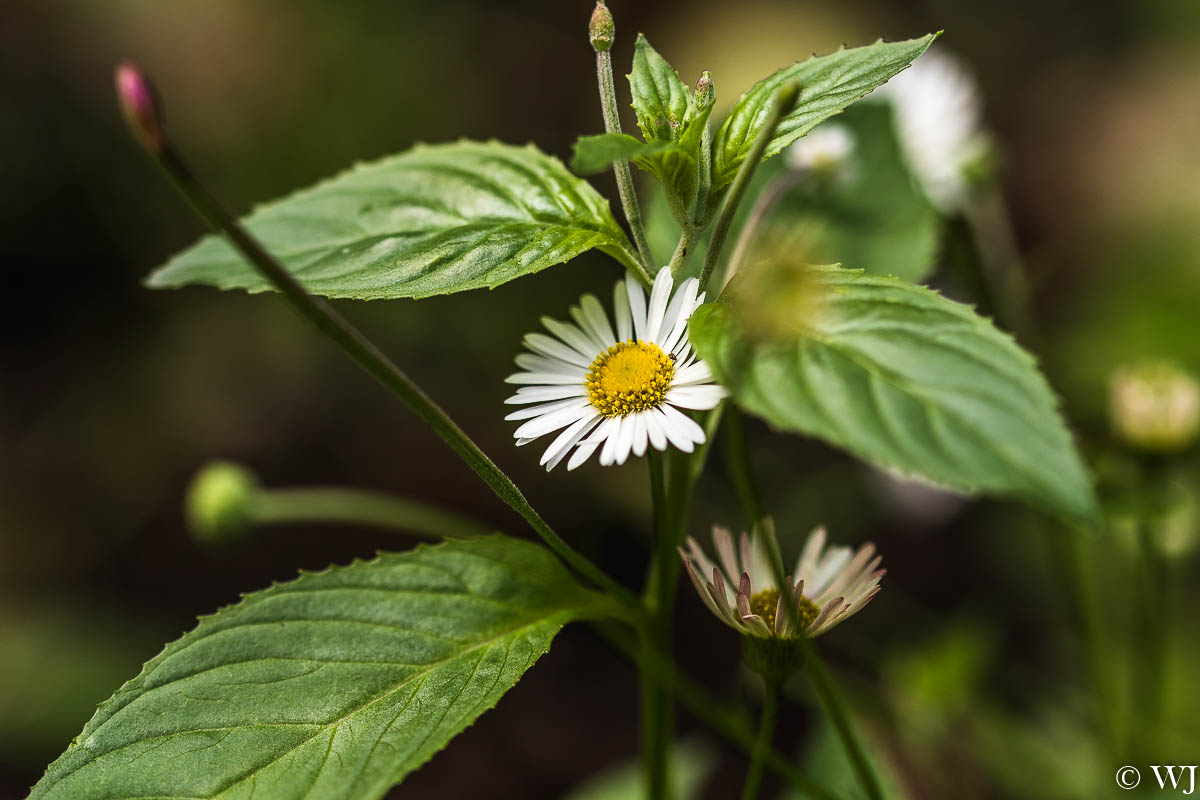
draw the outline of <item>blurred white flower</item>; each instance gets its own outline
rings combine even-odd
[[[523,371],[507,377],[507,383],[523,384],[505,403],[527,406],[506,416],[506,420],[526,420],[514,433],[519,446],[561,429],[540,460],[550,471],[573,449],[567,470],[575,469],[600,448],[600,465],[623,464],[630,455],[643,456],[648,445],[662,451],[670,444],[687,453],[706,439],[703,428],[677,408],[705,410],[715,407],[725,395],[705,363],[695,358],[687,334],[688,319],[704,300],[696,279],[688,279],[672,294],[673,280],[670,269],[664,266],[655,279],[648,302],[642,287],[632,277],[617,282],[614,291],[616,333],[596,296],[586,294],[570,312],[577,325],[545,317],[541,320],[551,335],[531,332],[523,341],[530,352],[518,355],[515,362]]]
[[[827,123],[817,127],[790,147],[787,152],[786,157],[789,167],[796,170],[821,170],[834,168],[841,164],[853,150],[854,142],[852,134],[842,125]]]
[[[773,637],[794,638],[800,630],[810,637],[822,634],[861,610],[879,590],[879,581],[886,571],[878,569],[881,560],[872,544],[863,545],[855,553],[848,547],[826,547],[826,531],[819,527],[809,535],[796,566],[794,576],[788,576],[787,581],[796,598],[799,624],[790,619],[789,604],[781,593],[773,575],[764,539],[757,531],[752,538],[743,532],[736,548],[732,535],[724,528],[714,527],[713,538],[720,565],[719,569],[692,537],[687,538],[688,551],[679,550],[697,591],[709,609],[728,625],[743,634],[764,638]]]
[[[1189,372],[1169,361],[1151,361],[1123,367],[1115,371],[1110,381],[1110,419],[1117,437],[1132,448],[1151,452],[1167,452],[1186,448],[1194,442],[1200,429],[1200,382]]]
[[[957,210],[965,199],[968,187],[964,169],[986,152],[987,138],[982,128],[982,99],[974,77],[961,60],[934,48],[916,60],[911,67],[894,77],[878,90],[876,96],[889,100],[893,105],[898,133],[908,162],[932,202],[945,213]]]

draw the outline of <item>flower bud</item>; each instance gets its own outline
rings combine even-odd
[[[258,489],[258,481],[252,473],[237,464],[214,460],[200,469],[188,489],[185,504],[185,516],[193,536],[204,543],[227,543],[241,538],[249,530],[253,517],[253,505]]]
[[[114,83],[122,113],[135,136],[142,145],[152,152],[162,151],[165,143],[157,94],[153,86],[137,67],[127,60],[117,66],[114,73]]]
[[[715,88],[711,75],[709,71],[705,71],[698,80],[694,92],[694,100],[697,108],[703,110],[711,107],[715,101]]]
[[[611,49],[615,36],[615,25],[612,15],[603,0],[598,0],[589,23],[589,39],[593,48],[597,52],[605,52]]]
[[[1126,445],[1145,452],[1163,453],[1181,450],[1193,443],[1200,428],[1200,383],[1193,375],[1171,362],[1155,361],[1122,367],[1113,374],[1110,383],[1110,419],[1115,435]]]

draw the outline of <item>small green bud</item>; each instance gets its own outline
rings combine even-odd
[[[705,71],[698,80],[694,92],[694,97],[695,105],[702,110],[711,107],[715,101],[715,88],[711,75],[709,71]]]
[[[196,539],[207,544],[227,543],[242,538],[249,529],[253,518],[253,505],[259,486],[257,479],[251,472],[233,462],[215,461],[204,465],[193,479],[187,491],[185,506],[185,515],[189,528]]]
[[[776,101],[780,109],[781,114],[785,115],[791,112],[798,100],[802,87],[799,82],[794,81],[781,88],[776,97]]]
[[[776,636],[762,637],[745,634],[742,638],[742,647],[743,659],[748,667],[768,681],[782,682],[803,668],[805,661],[803,644],[796,637],[781,638]]]
[[[153,86],[135,65],[125,60],[117,66],[114,73],[114,84],[122,112],[131,130],[142,146],[154,153],[160,152],[166,146],[157,96]]]
[[[589,23],[589,39],[593,48],[597,52],[605,52],[611,49],[615,36],[615,25],[612,15],[603,0],[598,0]]]
[[[1153,361],[1123,367],[1114,372],[1110,382],[1110,420],[1116,437],[1131,448],[1150,453],[1166,453],[1185,449],[1194,442],[1200,427],[1200,383],[1191,373],[1169,361]]]

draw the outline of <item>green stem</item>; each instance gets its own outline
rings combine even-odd
[[[736,242],[721,283],[725,286],[741,268],[749,254],[750,248],[762,225],[783,197],[803,179],[806,173],[789,173],[771,183],[757,199],[749,214]]]
[[[672,706],[670,700],[674,669],[671,655],[673,582],[670,576],[672,562],[677,559],[670,541],[671,519],[662,454],[652,449],[647,457],[652,494],[654,523],[654,550],[644,596],[648,620],[643,632],[642,649],[648,659],[661,649],[667,652],[658,680],[652,674],[655,670],[649,663],[643,663],[641,671],[643,761],[645,772],[646,797],[652,800],[664,800],[670,793],[670,744],[672,733]]]
[[[648,285],[652,284],[655,265],[644,229],[640,208],[628,161],[622,160],[613,163],[619,197],[636,246],[639,258],[637,275]],[[621,133],[621,126],[617,106],[610,51],[596,51],[598,84],[605,130],[609,133]]]
[[[1003,196],[997,184],[993,181],[978,188],[963,206],[963,216],[969,230],[975,248],[982,287],[993,305],[993,311],[999,323],[1024,340],[1033,333],[1032,319],[1029,307],[1030,290],[1019,248]]]
[[[742,413],[734,406],[730,404],[723,429],[727,469],[748,524],[752,528],[758,526],[764,517],[763,505],[757,489],[746,444]]]
[[[883,794],[879,780],[868,759],[860,737],[845,702],[819,656],[813,643],[807,636],[801,636],[800,640],[805,653],[805,671],[827,715],[832,722],[843,744],[862,789],[870,800],[882,800]]]
[[[688,711],[711,729],[748,754],[752,753],[755,745],[755,736],[744,713],[709,694],[703,687],[682,673],[674,672],[671,683],[673,694]],[[657,649],[647,650],[634,643],[631,633],[623,628],[604,623],[594,623],[593,628],[619,653],[642,668],[648,667],[654,679],[665,683],[665,669],[675,669]],[[782,756],[772,748],[763,755],[766,766],[803,794],[816,800],[840,800],[833,792],[812,780],[792,764],[794,759]]]
[[[767,120],[739,169],[721,207],[706,254],[700,278],[700,291],[706,290],[716,263],[719,259],[735,213],[754,173],[777,127],[794,106],[799,96],[800,84],[792,83],[779,90]]]
[[[771,743],[779,710],[779,683],[774,680],[766,680],[764,690],[759,730],[751,754],[751,760],[742,795],[742,800],[756,800],[766,764],[766,756],[772,749]]]
[[[401,400],[424,422],[508,505],[524,519],[552,550],[580,574],[630,606],[638,604],[633,595],[565,541],[542,519],[516,486],[442,409],[369,340],[322,300],[314,297],[231,215],[204,188],[170,145],[157,154],[158,161],[183,195],[214,229],[228,236],[235,248],[268,280],[280,291],[298,313],[336,343],[348,356]]]
[[[1166,475],[1158,459],[1146,459],[1140,466],[1139,516],[1137,524],[1140,559],[1136,593],[1137,613],[1134,617],[1135,633],[1134,695],[1137,723],[1130,728],[1137,733],[1131,752],[1143,758],[1155,758],[1161,744],[1160,729],[1163,717],[1167,640],[1168,593],[1167,588],[1169,570],[1157,534],[1161,511],[1160,506]]]
[[[683,226],[679,240],[669,262],[669,267],[673,276],[677,280],[688,258],[692,251],[695,239],[699,231],[691,223]]]
[[[489,529],[459,515],[418,502],[371,491],[339,487],[306,487],[298,488],[259,490],[252,503],[253,523],[260,524],[302,523],[339,523],[397,530],[437,538],[468,538],[488,534]]]

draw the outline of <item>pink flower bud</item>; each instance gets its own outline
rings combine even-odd
[[[132,131],[142,145],[152,152],[161,151],[165,144],[157,95],[152,85],[136,66],[126,60],[117,66],[114,73],[114,83],[122,112]]]

